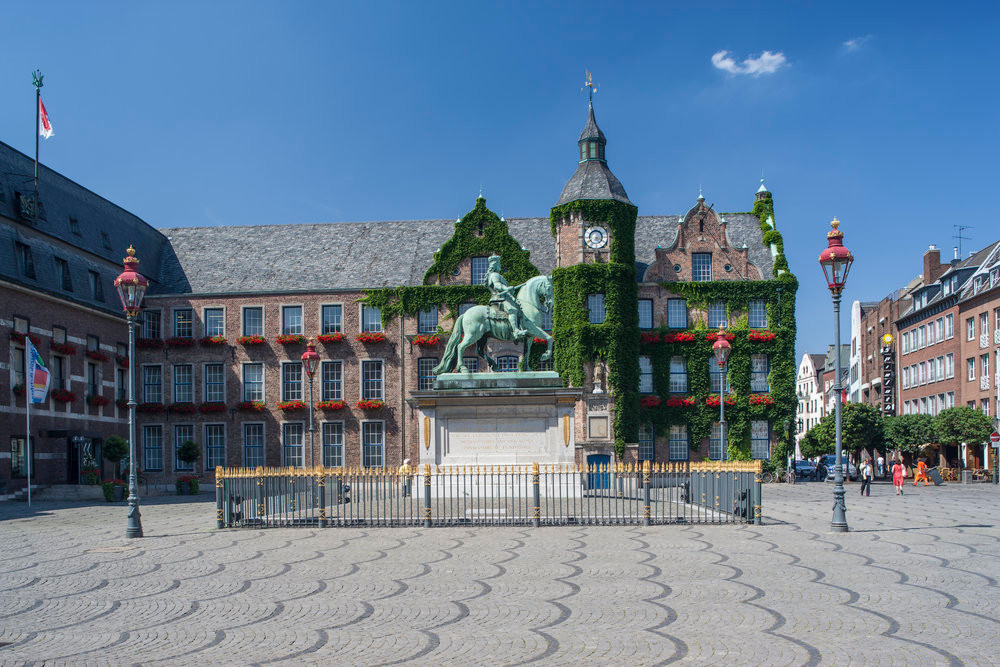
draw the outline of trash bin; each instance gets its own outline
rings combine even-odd
[[[929,477],[935,486],[942,485],[943,481],[939,471],[937,467],[927,469],[927,473]]]

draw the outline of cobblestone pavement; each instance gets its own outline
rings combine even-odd
[[[126,514],[123,506],[0,503],[0,664],[42,661],[53,664],[319,663],[328,664],[655,664],[676,661],[698,664],[999,664],[997,635],[1000,631],[1000,531],[995,518],[1000,492],[995,485],[920,487],[895,498],[891,486],[876,483],[871,498],[858,498],[856,484],[848,485],[849,534],[829,533],[833,485],[812,483],[764,487],[765,526],[697,525],[642,528],[610,527],[431,529],[326,529],[214,530],[214,503],[153,499],[143,506],[144,540],[125,540]]]

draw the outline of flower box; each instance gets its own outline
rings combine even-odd
[[[99,407],[104,406],[110,403],[110,399],[100,395],[86,394],[86,401],[88,405]]]
[[[715,396],[710,396],[705,399],[705,404],[709,406],[715,407],[719,407],[719,399],[718,395],[713,395]],[[725,401],[726,406],[732,406],[736,404],[736,398],[733,396],[726,396]]]
[[[145,338],[141,337],[136,339],[136,347],[140,349],[158,349],[164,347],[164,343],[162,339],[158,338]]]
[[[441,339],[436,334],[426,335],[421,334],[416,336],[412,339],[412,343],[417,346],[428,347],[438,345]],[[540,339],[535,339],[536,343]]]
[[[340,410],[346,408],[346,401],[342,400],[323,400],[325,401],[320,401],[315,404],[316,409],[325,410]]]
[[[757,330],[750,330],[748,334],[748,340],[752,342],[766,342],[773,341],[776,337],[775,333],[767,330],[755,331]]]
[[[718,340],[718,332],[710,332],[706,334],[705,339],[708,342],[714,342]],[[727,341],[733,341],[736,336],[732,333],[726,333],[724,336]]]
[[[644,408],[651,408],[659,406],[661,403],[661,398],[657,395],[648,395],[650,396],[645,396],[640,399],[640,406]]]
[[[145,413],[159,413],[163,412],[164,408],[163,403],[155,402],[149,402],[145,403],[141,403],[137,405],[137,411]]]
[[[22,397],[26,396],[26,389],[24,384],[19,384],[12,387],[12,393],[17,396]]]
[[[72,402],[75,398],[75,393],[71,391],[63,389],[56,389],[51,392],[51,396],[54,401],[65,403]]]
[[[129,368],[129,360],[128,356],[122,355],[116,355],[116,364],[124,368]]]
[[[37,335],[29,333],[27,334],[14,330],[10,331],[10,339],[16,342],[24,343],[25,338],[29,339],[36,347],[40,345],[40,339]]]
[[[276,337],[276,342],[283,345],[294,345],[303,344],[306,342],[306,338],[302,335],[298,334],[283,334]]]
[[[113,502],[123,500],[125,496],[126,486],[125,480],[115,479],[104,481],[102,487],[102,492],[104,497],[107,502]]]
[[[226,403],[222,402],[202,402],[197,409],[204,414],[224,412],[226,408]]]
[[[59,354],[68,355],[72,355],[76,354],[77,350],[76,346],[68,343],[61,343],[51,342],[50,347],[51,351]]]
[[[193,414],[196,410],[194,403],[182,402],[170,404],[167,408],[169,412],[179,414]]]
[[[261,345],[266,344],[266,340],[263,336],[255,335],[251,335],[247,336],[242,336],[237,339],[237,343],[241,345],[247,346],[256,345]]]
[[[696,402],[695,398],[690,396],[685,397],[671,397],[666,400],[666,405],[669,407],[687,407],[694,406]]]
[[[381,332],[363,332],[356,335],[356,340],[365,343],[380,343],[386,340],[385,334]]]
[[[356,407],[360,409],[373,410],[384,408],[385,404],[383,400],[375,399],[369,399],[367,400],[361,400],[356,403]]]
[[[677,333],[667,333],[662,336],[662,342],[691,342],[695,340],[695,336],[694,333],[688,332],[681,332]]]
[[[110,360],[109,356],[99,351],[95,350],[88,350],[85,356],[90,359],[100,362],[106,362]]]
[[[770,394],[752,394],[749,398],[749,405],[766,405],[768,406],[776,404],[774,400]]]
[[[200,345],[204,347],[208,347],[219,346],[225,345],[227,342],[226,337],[219,335],[217,336],[205,337],[200,340]]]
[[[193,347],[195,344],[195,339],[191,337],[173,337],[166,339],[165,344],[169,347]]]
[[[344,333],[338,332],[334,333],[320,334],[317,337],[318,340],[323,343],[338,343],[343,341],[345,337]]]
[[[266,404],[262,401],[244,401],[239,404],[239,409],[243,411],[247,411],[260,412],[266,409]]]
[[[291,401],[281,401],[276,404],[276,406],[279,410],[286,411],[295,411],[307,409],[307,404],[300,400],[293,400]]]
[[[115,401],[116,406],[121,409],[128,409],[128,398],[120,398]]]
[[[657,343],[661,342],[661,338],[658,333],[650,332],[640,332],[640,343]]]
[[[532,344],[543,345],[548,345],[548,340],[544,338],[538,337],[534,337],[532,342],[534,343]]]
[[[175,487],[177,495],[195,495],[199,493],[199,482],[198,478],[192,475],[181,475],[175,482]]]

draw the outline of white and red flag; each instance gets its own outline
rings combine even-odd
[[[46,139],[53,135],[53,130],[46,110],[43,102],[39,99],[39,128],[38,126],[39,135]]]

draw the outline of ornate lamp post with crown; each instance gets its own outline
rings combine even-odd
[[[720,327],[717,339],[713,345],[713,354],[716,360],[720,370],[720,442],[722,449],[722,460],[726,459],[727,451],[726,426],[724,407],[724,398],[726,386],[726,366],[731,349],[731,346],[726,337],[726,333],[724,327]]]
[[[843,398],[841,380],[840,307],[841,296],[854,258],[852,254],[843,244],[844,233],[839,230],[840,222],[835,218],[831,223],[832,231],[827,233],[828,247],[820,253],[819,260],[833,298],[835,321],[835,377],[833,390],[836,395],[835,408],[835,448],[836,458],[835,465],[834,504],[831,525],[833,532],[848,532],[848,526],[846,517],[845,494],[843,483],[842,442],[842,432],[841,419]]]
[[[309,464],[311,468],[314,464],[314,420],[313,381],[320,359],[318,353],[316,352],[313,337],[308,340],[306,351],[302,354],[301,361],[309,379],[309,441],[310,445],[309,458]]]
[[[129,468],[128,523],[126,533],[127,538],[143,537],[137,489],[137,472],[135,415],[136,405],[134,386],[134,369],[135,329],[136,321],[148,283],[147,279],[136,270],[139,263],[131,244],[127,250],[127,257],[123,259],[124,270],[116,279],[114,283],[127,318],[129,333],[128,401],[129,415]]]

